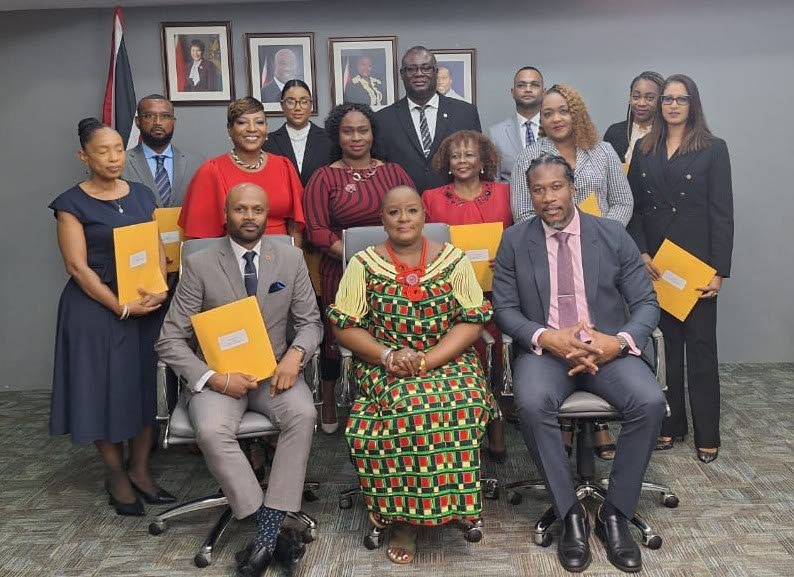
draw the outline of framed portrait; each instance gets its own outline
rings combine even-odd
[[[436,57],[438,67],[437,84],[437,90],[440,94],[476,105],[476,49],[436,49],[430,50]]]
[[[369,105],[376,111],[395,102],[397,94],[397,78],[398,71],[396,53],[397,36],[380,36],[376,37],[329,38],[329,52],[332,100],[334,106],[346,102],[355,102]]]
[[[313,99],[312,115],[316,115],[317,104],[315,68],[314,34],[310,32],[300,33],[245,34],[247,55],[248,75],[250,95],[260,100],[263,104],[267,115],[283,115],[280,104],[282,88],[285,82],[294,79],[302,80],[309,86]]]
[[[234,99],[234,85],[232,60],[231,22],[162,22],[163,65],[167,96],[175,104],[227,104]]]

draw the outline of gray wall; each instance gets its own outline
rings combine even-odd
[[[721,294],[719,330],[722,361],[790,361],[794,327],[792,304],[791,215],[794,211],[783,150],[791,150],[789,113],[794,51],[789,28],[794,19],[794,2],[774,2],[653,0],[596,2],[579,0],[564,3],[493,0],[489,2],[331,1],[299,3],[126,9],[127,44],[138,95],[163,91],[160,37],[160,21],[232,20],[236,95],[246,94],[244,32],[315,31],[320,120],[329,110],[328,36],[397,34],[401,51],[418,42],[433,48],[477,47],[479,109],[485,127],[512,113],[508,91],[515,68],[529,63],[543,69],[548,84],[562,80],[580,88],[601,131],[624,117],[629,79],[645,68],[665,73],[687,72],[699,83],[711,129],[728,142],[733,162],[736,226],[733,274]],[[76,158],[75,126],[79,118],[100,113],[108,62],[111,16],[110,9],[0,13],[0,79],[0,123],[4,135],[0,157],[0,246],[4,247],[0,288],[2,344],[0,362],[4,378],[0,389],[49,388],[57,302],[65,277],[54,235],[54,220],[45,205],[85,174]],[[178,108],[177,143],[210,156],[227,149],[223,106]],[[782,257],[787,266],[766,255],[769,248]],[[271,129],[282,123],[274,118]]]

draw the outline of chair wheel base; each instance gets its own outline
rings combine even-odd
[[[552,535],[548,532],[541,533],[533,533],[533,542],[538,546],[546,548],[550,546],[552,542]]]
[[[508,502],[512,505],[519,505],[523,501],[523,497],[520,493],[510,490],[507,494],[507,498]]]
[[[317,536],[317,531],[316,527],[306,527],[301,533],[301,538],[303,543],[308,544],[316,540]]]
[[[677,508],[679,505],[679,499],[676,495],[668,493],[662,494],[662,502],[665,507],[672,508]]]
[[[383,532],[377,532],[377,533],[373,531],[365,536],[363,542],[364,546],[369,550],[374,550],[380,548],[383,542]]]
[[[149,524],[148,529],[149,534],[155,536],[162,534],[167,528],[166,522],[161,521],[156,521]]]
[[[643,534],[642,539],[643,545],[648,548],[654,550],[660,549],[663,543],[662,537],[658,535],[647,535]]]
[[[482,492],[484,498],[494,500],[499,498],[500,491],[497,479],[482,479]]]
[[[211,564],[211,553],[199,553],[194,556],[194,564],[199,568],[205,568]]]

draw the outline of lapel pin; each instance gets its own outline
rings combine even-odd
[[[443,113],[443,118],[447,118],[448,116],[448,114],[447,113]]]
[[[691,178],[691,174],[687,174],[686,177],[687,180],[691,180],[692,176]]]
[[[271,256],[268,254],[267,253],[264,257],[266,261],[270,261],[271,260]]]

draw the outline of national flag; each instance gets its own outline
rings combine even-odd
[[[114,12],[111,51],[108,77],[105,93],[103,111],[103,123],[117,130],[121,135],[126,148],[131,148],[137,145],[139,138],[139,132],[134,122],[136,110],[136,101],[131,71],[123,36],[122,8],[116,8]]]
[[[346,58],[343,76],[343,87],[346,88],[349,83],[351,79],[351,75],[349,65],[349,58]]]
[[[268,62],[266,58],[262,71],[261,78],[261,88],[263,88],[273,80],[270,78],[269,79]]]
[[[186,80],[187,76],[185,52],[183,42],[178,35],[175,39],[175,58],[177,82],[177,88],[179,92],[186,92]]]

